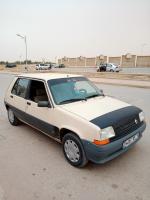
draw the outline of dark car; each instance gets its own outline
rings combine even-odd
[[[16,64],[14,63],[7,63],[5,67],[7,68],[11,68],[16,67]]]
[[[59,64],[59,68],[65,68],[65,65],[63,64]]]

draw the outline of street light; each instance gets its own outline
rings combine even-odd
[[[15,34],[22,39],[24,39],[25,45],[26,56],[25,65],[25,69],[28,70],[27,63],[27,40],[26,36],[23,36],[19,34]]]

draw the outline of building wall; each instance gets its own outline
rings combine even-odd
[[[58,59],[58,63],[61,64],[62,62],[65,66],[69,66],[74,67],[72,66],[84,67],[88,66],[93,67],[97,65],[97,64],[104,63],[108,62],[117,64],[121,64],[121,67],[150,67],[150,56],[141,56],[131,55],[131,57],[126,55],[124,55],[120,56],[113,57],[101,56],[88,58],[84,57],[71,58],[67,58],[65,57],[61,59]]]
[[[96,64],[99,65],[101,63],[107,63],[107,56],[102,56],[104,57],[99,56],[97,57],[96,58]]]
[[[94,57],[90,58],[86,58],[86,66],[95,66],[96,65],[95,61],[96,63],[96,58]]]
[[[108,60],[109,63],[113,63],[117,65],[120,65],[121,61],[121,56],[119,57],[109,57]]]
[[[66,65],[64,66],[69,66],[69,59],[62,59],[62,64]]]
[[[77,59],[75,58],[69,58],[69,60],[68,65],[71,66],[76,66],[77,64]]]
[[[82,67],[86,66],[86,58],[82,57],[80,57],[76,59],[76,66],[82,66]]]
[[[127,57],[128,56],[124,55],[122,57],[122,62],[121,66],[126,67],[135,67],[136,55],[132,55],[131,58],[127,58]]]
[[[139,67],[150,67],[150,56],[137,56],[137,61],[136,66]]]

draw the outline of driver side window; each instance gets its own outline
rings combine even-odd
[[[40,101],[48,101],[48,98],[44,83],[44,82],[41,81],[31,80],[29,92],[28,97],[28,99],[36,103],[38,103]]]

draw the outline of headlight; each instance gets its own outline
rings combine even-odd
[[[144,121],[145,118],[144,113],[145,112],[140,112],[139,115],[140,122]]]
[[[113,127],[109,126],[111,127],[109,127],[102,129],[101,130],[100,136],[100,140],[103,140],[111,138],[115,136],[115,133]]]

